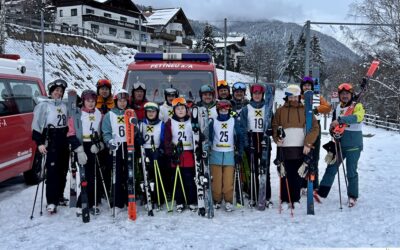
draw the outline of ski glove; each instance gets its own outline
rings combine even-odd
[[[99,144],[93,144],[90,149],[91,153],[96,154],[100,151],[104,149],[104,143],[102,142],[97,143]]]
[[[281,178],[286,176],[286,173],[285,168],[283,162],[280,162],[279,166],[278,164],[277,166],[277,172],[279,177]]]
[[[304,161],[298,170],[298,173],[301,178],[305,178],[307,176],[309,169],[307,162],[306,164]]]
[[[81,165],[85,165],[87,162],[87,156],[85,152],[84,151],[83,146],[80,146],[78,147],[74,150],[77,154],[78,163]]]
[[[108,144],[109,149],[113,151],[116,150],[117,150],[118,146],[118,144],[113,140],[115,139],[110,139],[112,140],[109,140],[107,144]]]

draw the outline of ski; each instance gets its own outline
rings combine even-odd
[[[76,207],[77,199],[77,184],[76,175],[77,169],[75,164],[74,163],[74,154],[72,150],[70,150],[70,179],[70,196],[69,207]],[[72,118],[73,109],[76,108],[77,99],[77,95],[75,91],[70,91],[68,94],[68,107],[67,105],[68,111],[68,116]]]
[[[261,142],[262,152],[261,161],[259,165],[259,185],[258,202],[257,206],[258,210],[265,210],[266,206],[267,176],[267,170],[269,169],[270,161],[269,153],[270,149],[270,136],[267,135],[267,130],[271,127],[271,123],[272,111],[274,99],[274,87],[270,84],[265,84],[265,96],[264,117],[263,138]]]
[[[200,142],[200,128],[198,116],[199,110],[197,106],[192,107],[191,120],[193,135],[194,156],[195,162],[195,181],[197,192],[198,214],[205,217],[206,212],[204,198],[204,183],[203,185],[204,176],[202,168],[202,152]]]
[[[308,168],[311,168],[308,170],[307,179],[307,214],[315,215],[314,214],[314,210],[313,189],[313,182],[315,178],[315,174],[313,169],[311,169],[312,165],[311,163],[312,161],[312,153],[313,155],[312,149],[307,156],[311,159],[308,162]],[[308,134],[311,130],[312,126],[313,114],[313,98],[314,92],[310,90],[304,92],[305,118],[306,116],[306,134]]]
[[[85,172],[85,167],[77,162],[76,160],[75,162],[76,165],[79,170],[81,186],[81,195],[80,193],[81,198],[82,216],[82,221],[87,224],[90,220],[90,216],[88,203],[87,188],[87,182]],[[76,103],[77,98],[77,94],[75,90],[70,90],[68,93],[68,102],[70,105],[70,114],[73,119],[75,127],[76,133],[77,134],[82,134],[81,117],[81,112]]]
[[[143,173],[143,185],[141,185],[144,192],[146,196],[147,204],[146,203],[148,214],[148,216],[154,216],[152,205],[151,195],[151,191],[149,182],[148,177],[148,171],[150,163],[149,159],[146,155],[143,145],[140,146],[141,150],[141,161]],[[140,130],[140,135],[143,135],[143,130],[142,132],[143,126],[140,126],[141,132]]]
[[[214,217],[214,204],[212,194],[212,178],[208,158],[208,148],[209,132],[208,134],[209,128],[209,121],[208,110],[205,108],[201,108],[201,118],[199,121],[200,126],[201,146],[202,154],[201,156],[204,175],[203,182],[205,193],[204,191],[205,200],[207,201],[206,212],[208,218],[210,219]]]
[[[137,120],[133,109],[126,109],[124,115],[126,131],[126,136],[128,156],[128,182],[127,180],[128,188],[127,186],[128,192],[128,218],[131,220],[136,220],[137,216],[136,209],[136,198],[135,187],[134,162],[135,164],[134,156],[135,152],[134,143],[134,133],[135,125],[137,125]]]

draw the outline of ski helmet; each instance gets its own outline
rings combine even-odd
[[[228,84],[226,80],[219,80],[217,83],[217,90],[225,88],[229,90],[229,88]]]
[[[212,93],[214,97],[215,93],[215,89],[210,85],[206,84],[207,85],[202,85],[199,90],[199,95],[201,99],[202,94],[207,93]]]
[[[152,102],[147,102],[144,106],[145,111],[157,111],[157,112],[159,111],[159,107],[156,103]]]
[[[242,90],[242,91],[246,92],[246,84],[242,82],[235,82],[232,86],[232,93],[236,91],[237,90]]]
[[[129,94],[127,90],[121,88],[117,90],[114,94],[114,100],[124,99],[128,100],[129,98]]]
[[[310,84],[311,86],[311,90],[314,90],[314,81],[312,77],[306,76],[304,77],[303,77],[300,84],[301,94],[305,93],[304,92],[303,87],[305,84]]]
[[[351,93],[352,94],[354,94],[354,90],[352,84],[350,83],[343,83],[338,86],[338,91],[339,95],[342,91],[347,91]]]
[[[111,86],[111,81],[108,79],[99,79],[97,82],[96,86],[97,88],[97,93],[99,96],[99,89],[103,87],[107,87],[111,92],[112,84]]]
[[[290,84],[290,86],[289,84],[285,90],[285,95],[288,96],[299,96],[301,95],[301,91],[299,86],[294,84]]]
[[[57,79],[49,83],[48,84],[48,91],[50,96],[53,91],[54,91],[56,87],[61,87],[63,90],[64,93],[66,88],[67,88],[68,84],[64,80],[60,79]]]
[[[265,93],[265,89],[264,85],[257,83],[253,84],[250,88],[250,93],[253,94],[256,92],[262,93],[263,94]]]
[[[91,99],[97,101],[97,95],[95,91],[91,90],[84,90],[81,95],[81,99],[83,104],[85,100],[89,100]]]
[[[167,96],[174,96],[175,98],[179,97],[179,91],[177,89],[170,87],[172,88],[166,88],[164,91],[165,102],[166,100],[167,102]]]

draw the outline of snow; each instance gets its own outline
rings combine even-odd
[[[138,249],[281,249],[320,247],[394,247],[400,245],[400,208],[398,198],[399,183],[396,178],[399,174],[397,151],[400,146],[400,134],[364,126],[364,133],[375,135],[370,138],[364,138],[365,147],[359,163],[360,189],[360,197],[357,206],[351,209],[346,206],[346,197],[343,174],[341,174],[343,209],[339,209],[338,187],[335,183],[328,198],[321,204],[316,204],[314,216],[306,215],[305,197],[302,198],[302,207],[294,209],[294,217],[290,217],[290,211],[285,209],[281,215],[278,211],[278,178],[275,171],[275,166],[271,165],[272,197],[274,207],[263,212],[247,208],[236,209],[233,213],[217,210],[213,219],[203,218],[187,210],[180,214],[163,211],[155,212],[154,217],[148,217],[142,206],[138,206],[138,219],[134,222],[127,220],[127,211],[120,211],[114,220],[110,215],[110,211],[103,200],[102,213],[96,217],[91,216],[91,223],[84,224],[75,215],[75,210],[61,206],[57,214],[39,216],[39,202],[37,202],[34,220],[29,220],[36,186],[25,187],[21,190],[4,192],[0,192],[0,240],[2,249],[24,249],[28,246],[32,249],[56,248],[61,249],[115,249],[131,247]],[[325,165],[322,161],[326,153],[321,150],[320,173],[324,172]],[[330,139],[326,134],[322,138],[323,144]],[[271,155],[275,155],[275,145]],[[64,193],[68,198],[68,192]]]
[[[175,16],[180,9],[181,8],[169,8],[167,9],[156,9],[152,10],[152,12],[153,14],[147,17],[146,16],[147,21],[146,26],[156,26],[160,25],[163,26],[167,25],[170,20]]]

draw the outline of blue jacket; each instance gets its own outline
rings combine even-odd
[[[235,152],[236,150],[240,156],[241,155],[243,154],[244,146],[244,140],[245,134],[242,130],[242,128],[239,121],[237,117],[234,117],[235,121],[234,132],[235,147],[235,151],[226,152],[219,152],[212,150],[211,151],[209,160],[209,164],[215,165],[234,166],[235,164]],[[209,125],[209,140],[210,148],[212,148],[212,146],[214,135],[214,128],[213,130],[214,121],[212,118],[211,121]],[[216,118],[220,121],[223,121],[218,118],[220,117]]]
[[[118,108],[114,108],[107,112],[103,119],[102,124],[102,126],[103,140],[106,145],[108,145],[108,143],[112,138],[113,140],[113,134],[112,127],[110,119],[110,112],[112,112],[117,115],[124,115],[125,110],[122,110]]]

